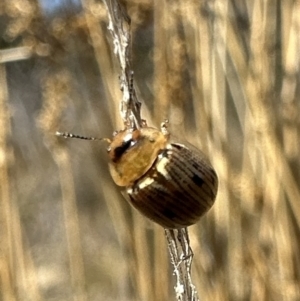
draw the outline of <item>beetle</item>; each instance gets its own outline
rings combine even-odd
[[[109,158],[109,168],[112,178],[117,185],[125,188],[125,196],[129,203],[144,215],[165,228],[180,228],[189,226],[196,223],[213,205],[217,194],[218,186],[218,179],[217,174],[204,154],[193,146],[172,141],[171,136],[166,128],[166,123],[162,123],[160,130],[147,126],[135,129],[131,128],[116,132],[112,139],[99,139],[110,142],[107,150]],[[98,138],[88,138],[66,133],[56,133],[60,136],[94,140]]]
[[[218,178],[214,169],[201,151],[192,146],[171,141],[170,136],[163,125],[160,130],[149,127],[137,129],[128,129],[118,132],[114,137],[108,149],[110,160],[109,166],[111,175],[115,183],[126,188],[125,196],[134,207],[144,215],[165,228],[180,228],[189,226],[197,222],[214,204],[218,188]]]

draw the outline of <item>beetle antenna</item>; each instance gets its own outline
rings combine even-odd
[[[58,132],[58,130],[55,134],[56,136],[60,136],[64,138],[73,138],[87,140],[95,140],[104,141],[102,140],[109,142],[107,143],[111,143],[111,140],[108,138],[104,138],[88,137],[82,136],[74,134],[67,132]]]

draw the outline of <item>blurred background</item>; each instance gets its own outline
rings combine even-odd
[[[98,137],[111,137],[113,131],[122,128],[119,112],[120,93],[118,76],[120,71],[111,49],[111,38],[107,28],[107,17],[103,2],[94,0],[0,0],[0,301],[33,301],[156,300],[175,300],[174,283],[163,229],[147,220],[129,206],[112,181],[107,169],[106,143],[57,138],[53,135],[57,130]],[[158,127],[163,118],[170,118],[169,130],[200,148],[207,154],[219,175],[220,187],[215,205],[199,223],[188,228],[194,255],[192,275],[202,301],[265,301],[300,301],[300,138],[299,65],[300,43],[300,0],[189,0],[181,1],[159,0],[123,0],[132,19],[132,45],[135,82],[142,105],[142,114],[149,124]]]

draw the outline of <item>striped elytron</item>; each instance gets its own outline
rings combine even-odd
[[[165,128],[162,127],[161,131],[148,127],[144,127],[136,130],[130,129],[118,132],[113,138],[108,149],[110,160],[110,171],[113,179],[117,185],[125,187],[129,202],[138,210],[147,217],[166,228],[179,228],[188,226],[197,222],[201,216],[207,212],[213,204],[216,197],[218,186],[218,179],[216,173],[211,165],[202,152],[192,147],[177,143],[170,142],[170,137]]]

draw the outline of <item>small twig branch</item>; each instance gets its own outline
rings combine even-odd
[[[141,104],[138,100],[136,94],[133,83],[133,72],[131,67],[130,58],[131,57],[130,52],[131,37],[130,32],[130,19],[125,10],[117,0],[104,0],[108,12],[109,24],[108,28],[112,35],[114,47],[114,52],[118,59],[121,67],[120,85],[123,94],[120,111],[123,120],[126,127],[138,128],[142,126],[142,123],[140,111]]]
[[[168,248],[170,255],[172,264],[174,269],[174,273],[177,279],[175,288],[176,296],[177,300],[182,301],[199,301],[198,295],[195,287],[192,282],[191,273],[191,269],[193,254],[190,244],[188,232],[187,228],[182,228],[180,229],[165,229],[165,235],[167,239],[168,244]]]
[[[114,52],[118,59],[121,67],[121,88],[123,95],[121,105],[120,113],[126,127],[139,128],[143,125],[140,113],[141,104],[137,99],[133,84],[133,73],[130,62],[130,45],[131,41],[130,28],[130,19],[125,10],[117,0],[104,0],[108,12],[109,24],[108,28],[112,35],[114,47]],[[165,233],[168,245],[168,249],[170,254],[171,262],[174,268],[174,273],[177,279],[175,289],[177,301],[199,301],[196,289],[191,280],[191,267],[193,255],[189,242],[189,238],[187,228],[180,229],[165,229]]]

